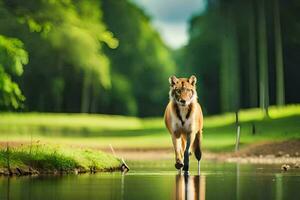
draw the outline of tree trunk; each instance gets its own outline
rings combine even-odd
[[[61,57],[61,55],[59,55],[58,60],[57,66],[58,72],[58,78],[57,76],[54,80],[55,82],[54,86],[55,88],[54,95],[54,110],[57,112],[62,112],[62,106],[64,98],[64,82],[63,71],[63,61]],[[53,84],[52,85],[53,87]]]
[[[98,83],[93,82],[92,87],[92,94],[91,101],[90,112],[93,113],[97,113],[98,106],[99,94],[100,88],[97,86],[100,86],[96,84]]]
[[[224,31],[222,40],[221,49],[222,52],[220,77],[221,87],[221,104],[222,112],[235,111],[239,108],[240,96],[240,86],[239,67],[238,56],[239,58],[238,51],[238,41],[236,31],[236,25],[234,19],[233,12],[234,14],[232,5],[223,5],[222,9],[224,17],[224,24],[223,31]]]
[[[279,4],[278,0],[274,0],[274,24],[275,52],[276,73],[276,103],[279,107],[280,106],[285,104],[285,96],[284,77],[284,69],[283,62],[282,43],[281,30],[280,17]]]
[[[227,33],[223,34],[223,36],[221,46],[221,58],[220,77],[220,90],[221,96],[221,108],[222,112],[228,112],[230,109],[229,103],[230,105],[229,90],[230,86],[228,76],[229,78],[229,62],[228,57],[229,59],[228,42]]]
[[[89,112],[91,92],[90,90],[91,88],[91,81],[90,72],[84,72],[83,75],[83,84],[82,88],[81,105],[81,113],[87,113]]]
[[[265,8],[265,1],[263,0],[258,0],[258,37],[259,67],[259,81],[260,101],[260,106],[267,115],[267,109],[269,105],[269,94],[268,73],[268,62],[267,41],[266,29]]]
[[[249,106],[252,107],[257,107],[258,105],[258,101],[257,103],[258,98],[257,83],[257,74],[256,47],[256,38],[255,19],[255,11],[254,9],[253,0],[249,1],[249,24],[248,31],[249,29],[248,35],[249,41],[248,46],[249,44]]]

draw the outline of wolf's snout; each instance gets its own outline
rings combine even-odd
[[[184,100],[180,100],[180,103],[185,104],[187,102]]]

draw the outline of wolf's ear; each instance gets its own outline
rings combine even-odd
[[[195,85],[197,81],[197,80],[196,76],[192,75],[189,79],[189,83],[193,85],[194,87]]]
[[[177,80],[176,76],[172,75],[174,76],[170,76],[169,78],[169,82],[172,87],[175,83],[176,83],[178,79]]]

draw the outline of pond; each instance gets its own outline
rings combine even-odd
[[[23,177],[0,177],[0,200],[13,200],[17,199],[28,200],[67,200],[86,199],[91,200],[95,199],[100,200],[119,200],[126,199],[131,200],[164,199],[176,199],[180,200],[189,199],[242,199],[286,199],[290,200],[295,199],[300,199],[300,170],[294,169],[282,173],[279,165],[259,165],[205,162],[201,163],[201,174],[197,176],[196,163],[191,163],[192,168],[189,176],[179,175],[173,167],[173,162],[169,161],[141,161],[139,162],[128,162],[132,170],[123,176],[120,172],[107,173],[55,176]]]

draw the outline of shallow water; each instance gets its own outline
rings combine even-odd
[[[196,170],[196,163],[191,163],[192,168],[189,176],[179,175],[173,168],[173,163],[168,161],[156,161],[154,162],[130,162],[128,163],[131,168],[130,172],[124,175],[119,172],[77,175],[52,176],[32,177],[0,177],[0,199],[7,200],[21,199],[24,200],[53,200],[66,200],[83,199],[94,200],[92,199],[103,200],[107,199],[114,200],[124,199],[133,200],[162,199],[240,199],[250,199],[289,199],[300,199],[300,171],[293,169],[287,172],[281,172],[279,165],[260,165],[217,163],[205,162],[201,164],[201,175],[198,176]]]

